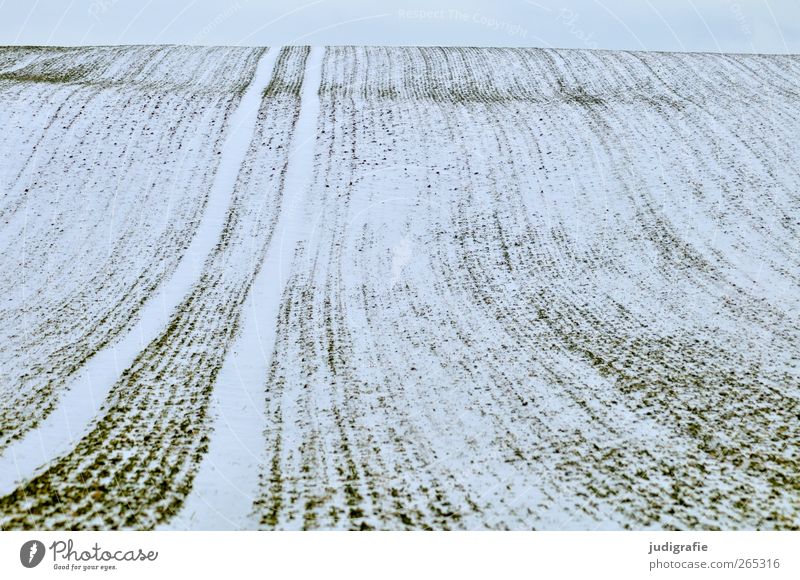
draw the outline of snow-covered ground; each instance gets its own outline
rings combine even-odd
[[[137,351],[147,345],[149,329],[163,327],[176,298],[163,287],[179,266],[191,276],[205,260],[205,251],[185,253],[199,225],[215,207],[207,206],[230,113],[250,78],[261,49],[174,49],[146,47],[125,49],[33,50],[35,57],[19,57],[29,64],[0,73],[2,140],[0,147],[0,183],[2,187],[0,244],[3,266],[0,277],[3,299],[0,308],[0,395],[1,451],[49,416],[71,381],[89,388],[101,369],[116,365],[114,358],[94,363],[98,370],[80,378],[76,374],[123,333],[141,332],[143,336],[118,352],[124,361],[131,347]],[[144,304],[150,304],[146,319],[134,327]]]
[[[0,48],[0,194],[0,524],[3,528],[558,529],[699,529],[800,528],[800,153],[800,57],[517,49],[340,47],[251,49],[163,47],[73,49]]]

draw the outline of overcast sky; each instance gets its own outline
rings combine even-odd
[[[0,0],[0,44],[42,45],[151,44],[159,43],[244,45],[339,44],[522,46],[649,50],[667,50],[784,53],[800,53],[800,0],[463,0],[459,2],[436,0],[165,0]]]

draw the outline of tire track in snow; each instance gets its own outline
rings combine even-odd
[[[749,110],[792,111],[793,87],[765,74],[756,83],[764,88],[764,101],[751,100],[748,74],[735,73],[716,55],[652,55],[668,84],[632,60],[633,56],[589,51],[332,47],[326,55],[315,173],[307,195],[309,211],[322,216],[305,240],[299,231],[302,218],[278,213],[283,186],[274,179],[286,151],[243,165],[226,229],[200,280],[167,328],[138,358],[112,392],[97,427],[76,450],[0,503],[0,527],[142,527],[160,524],[180,510],[195,488],[194,511],[171,523],[175,526],[253,527],[246,512],[254,458],[246,455],[259,436],[255,429],[231,431],[225,424],[245,419],[238,411],[258,398],[257,382],[226,390],[218,378],[258,356],[258,369],[246,368],[248,377],[267,372],[266,459],[256,525],[270,528],[798,528],[796,150],[791,147],[798,117],[788,113],[775,140],[761,142],[768,119]],[[257,308],[260,292],[247,304],[260,264],[292,258],[290,280],[270,286],[269,318],[278,316],[271,362],[249,341],[259,336],[242,308]],[[270,110],[296,110],[303,75],[274,74]],[[288,114],[270,117],[270,138],[289,144]],[[216,440],[210,439],[213,390],[221,397]],[[269,246],[274,229],[299,225],[287,235],[294,243]],[[273,180],[275,203],[247,179]],[[306,49],[283,49],[278,71]],[[766,271],[749,280],[750,261]],[[734,125],[722,111],[742,111]],[[246,337],[233,341],[241,319]],[[243,491],[222,485],[223,474]]]
[[[271,51],[261,58],[252,80],[230,120],[230,126],[222,151],[222,156],[202,219],[182,261],[170,279],[144,306],[137,324],[112,346],[97,353],[74,380],[72,386],[62,398],[56,410],[38,428],[10,446],[0,459],[0,494],[8,494],[22,481],[31,477],[40,466],[48,464],[71,448],[87,432],[113,385],[120,379],[124,370],[130,368],[139,353],[163,331],[170,317],[185,298],[199,278],[206,259],[218,243],[223,231],[237,175],[248,148],[258,112],[261,94],[271,77],[274,58]]]
[[[792,318],[774,312],[796,298],[777,295],[767,283],[737,292],[741,261],[690,232],[777,209],[763,199],[748,202],[746,185],[775,185],[778,164],[743,147],[724,155],[713,148],[737,135],[695,108],[676,108],[686,116],[689,140],[669,124],[680,115],[666,106],[675,101],[639,66],[616,78],[604,55],[564,51],[332,47],[326,60],[322,91],[327,164],[315,181],[313,199],[325,214],[285,292],[268,392],[270,453],[259,510],[266,528],[647,528],[796,528],[796,351]],[[705,201],[709,217],[687,210],[660,211],[650,192],[660,192],[679,209],[693,194],[692,183],[720,184],[724,212]],[[745,255],[772,258],[784,248],[753,227],[751,232],[725,231]],[[729,75],[716,60],[703,67],[704,79]],[[693,92],[700,81],[684,82],[672,75],[681,95]],[[729,159],[745,166],[738,172],[716,172]],[[772,280],[797,278],[789,263],[786,274],[775,269]],[[639,132],[640,149],[627,147],[628,132]],[[513,78],[514,59],[533,74]],[[759,293],[775,298],[776,306],[755,301]],[[669,161],[669,181],[657,170]],[[776,153],[791,156],[788,140]]]
[[[4,205],[21,200],[24,211],[0,219],[0,293],[4,295],[0,310],[0,452],[51,414],[83,363],[130,329],[139,315],[141,307],[175,271],[200,222],[210,192],[230,118],[253,75],[262,49],[226,50],[174,48],[149,71],[152,88],[135,84],[133,75],[150,53],[129,46],[114,50],[110,66],[95,66],[80,81],[63,74],[22,71],[19,80],[0,80],[0,92],[8,103],[0,116],[0,125],[14,147],[0,147],[0,168]],[[59,55],[52,66],[60,71],[72,69],[80,59],[55,49],[38,51],[43,59]],[[107,52],[103,49],[89,49],[87,58]],[[108,82],[109,68],[113,68],[116,81]],[[173,74],[180,67],[183,76]]]
[[[87,360],[127,332],[139,316],[141,307],[175,271],[201,220],[220,158],[219,152],[232,115],[255,70],[262,49],[214,49],[175,47],[160,50],[164,57],[153,63],[150,50],[124,46],[115,50],[86,49],[81,56],[54,49],[37,51],[50,65],[45,69],[34,65],[0,82],[1,99],[8,104],[0,114],[0,130],[9,136],[0,150],[0,181],[4,208],[21,207],[0,219],[0,341],[0,451],[40,424],[56,407],[58,400]],[[147,86],[135,81],[144,61],[148,62]],[[102,62],[86,68],[80,63],[106,55]],[[65,74],[75,68],[86,69],[81,75]]]
[[[298,117],[292,137],[292,148],[284,183],[280,215],[265,259],[248,296],[241,332],[230,352],[217,378],[213,398],[216,415],[209,451],[200,467],[191,492],[182,510],[165,528],[172,529],[253,529],[258,523],[253,513],[253,503],[258,494],[259,466],[263,459],[265,410],[263,392],[273,353],[281,298],[289,277],[290,269],[297,246],[304,239],[310,220],[305,212],[307,192],[314,173],[314,154],[320,105],[318,92],[320,83],[323,49],[313,47],[307,57]]]

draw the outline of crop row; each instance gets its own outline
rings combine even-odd
[[[0,305],[0,393],[0,450],[35,426],[51,412],[70,379],[94,353],[110,343],[133,322],[142,305],[177,266],[203,212],[217,164],[229,114],[238,102],[241,86],[252,74],[260,50],[160,49],[159,58],[146,48],[37,50],[33,61],[0,79],[0,92],[5,103],[0,120],[5,139],[0,149],[0,184],[4,194],[0,204],[0,287],[6,300]],[[182,80],[180,91],[173,83],[158,87],[123,83],[108,85],[98,82],[112,70],[120,79],[137,77],[140,68],[150,69],[152,78],[170,78],[171,71],[204,72]],[[69,71],[70,63],[86,69],[81,81],[37,78],[54,70]]]
[[[314,225],[284,295],[267,391],[269,453],[257,506],[263,526],[282,528],[796,528],[800,526],[798,334],[797,183],[796,58],[522,50],[334,47],[328,50],[323,76],[319,147],[325,154],[312,190]]]
[[[240,170],[220,238],[205,263],[198,281],[170,318],[164,331],[144,349],[112,388],[90,432],[72,450],[0,501],[0,526],[4,528],[35,527],[66,529],[150,528],[174,515],[187,495],[198,466],[208,446],[210,431],[209,403],[216,377],[237,330],[243,303],[266,250],[280,209],[282,182],[288,159],[287,149],[299,102],[288,97],[263,100],[250,146]],[[288,74],[302,70],[307,49],[284,49],[279,58]]]

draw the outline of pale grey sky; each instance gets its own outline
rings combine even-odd
[[[343,44],[521,46],[649,50],[668,50],[785,53],[800,53],[800,0],[463,0],[458,2],[439,0],[0,0],[0,44],[94,45],[99,44],[222,44],[226,45]]]

